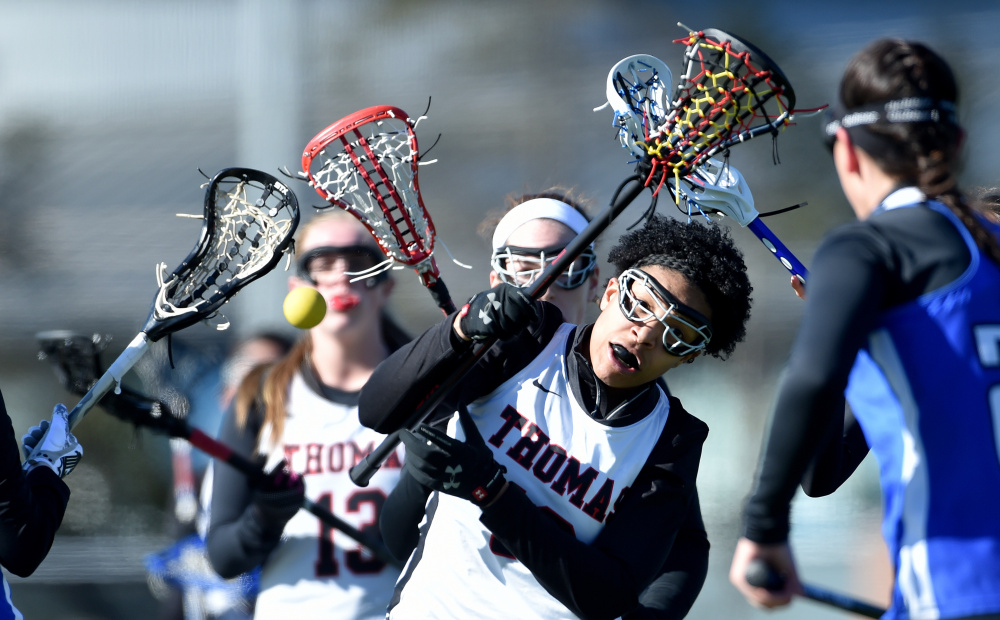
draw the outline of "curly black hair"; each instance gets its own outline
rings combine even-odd
[[[742,252],[735,245],[728,230],[714,224],[703,224],[697,221],[687,222],[656,214],[644,226],[623,235],[609,253],[608,260],[619,274],[628,269],[654,265],[677,271],[704,293],[711,309],[713,337],[706,347],[705,353],[724,360],[732,353],[737,343],[744,339],[752,301],[752,290]]]

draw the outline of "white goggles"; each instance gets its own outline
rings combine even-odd
[[[493,251],[491,258],[491,266],[502,282],[523,288],[531,285],[551,263],[555,261],[564,248],[556,246],[545,248],[527,248],[512,246],[506,246]],[[593,273],[597,265],[596,254],[592,248],[586,248],[569,266],[565,271],[556,278],[555,284],[564,289],[575,289],[584,284]]]
[[[645,323],[655,320],[664,326],[662,344],[670,354],[680,357],[705,349],[712,336],[710,322],[705,316],[678,300],[651,276],[642,270],[633,268],[625,271],[618,277],[618,301],[621,312],[630,321]]]

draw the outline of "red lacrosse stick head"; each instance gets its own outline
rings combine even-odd
[[[417,270],[425,286],[429,286],[439,279],[439,272],[432,255],[436,233],[432,220],[423,203],[417,179],[418,147],[413,125],[405,111],[396,107],[383,105],[362,109],[328,126],[308,143],[302,155],[302,168],[310,184],[325,201],[352,214],[363,223],[379,244],[386,256]]]

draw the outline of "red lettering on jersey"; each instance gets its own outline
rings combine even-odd
[[[345,447],[343,443],[339,442],[329,446],[328,451],[328,471],[333,472],[342,472],[345,468]]]
[[[565,467],[551,488],[561,495],[565,495],[568,491],[572,494],[568,501],[578,508],[582,507],[584,497],[592,484],[597,477],[598,471],[590,466],[581,474],[580,469],[581,463],[575,458],[570,457]]]
[[[542,447],[549,443],[549,437],[542,432],[536,424],[530,422],[526,433],[522,433],[522,437],[505,453],[525,469],[530,469],[535,458],[538,454]]]
[[[546,484],[550,483],[554,478],[557,472],[561,469],[567,458],[565,450],[560,446],[549,444],[536,462],[532,470],[537,479]],[[551,466],[546,467],[551,462]]]
[[[284,456],[285,460],[294,471],[295,469],[293,463],[293,458],[295,454],[300,450],[300,446],[296,445],[284,445]]]
[[[602,522],[606,515],[611,502],[611,497],[613,492],[614,482],[609,477],[586,505],[582,508],[583,512],[597,521]]]
[[[322,473],[322,456],[324,444],[308,444],[305,446],[306,454],[306,463],[302,474],[315,474]]]
[[[507,405],[500,415],[504,422],[500,429],[492,436],[488,440],[489,443],[498,448],[502,446],[505,437],[514,427],[521,429],[528,420],[517,412],[512,406]]]
[[[561,496],[569,495],[568,502],[599,522],[603,522],[614,513],[609,511],[614,497],[615,508],[621,500],[625,489],[615,497],[615,481],[603,475],[604,481],[587,503],[583,504],[591,488],[603,473],[589,465],[581,472],[583,465],[578,459],[569,456],[565,448],[551,443],[551,439],[534,424],[508,404],[500,414],[503,422],[499,430],[488,439],[489,444],[502,449],[505,439],[515,428],[521,431],[507,450],[499,452],[533,474],[543,484],[550,484],[550,488]]]

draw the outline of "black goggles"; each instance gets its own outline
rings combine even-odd
[[[317,284],[315,274],[332,270],[338,262],[343,265],[342,269],[344,273],[350,276],[362,276],[365,272],[370,270],[385,259],[384,255],[377,249],[368,245],[352,245],[348,246],[319,246],[304,253],[296,260],[297,275],[314,285]],[[366,283],[370,288],[389,277],[388,271],[382,271],[366,278]]]

